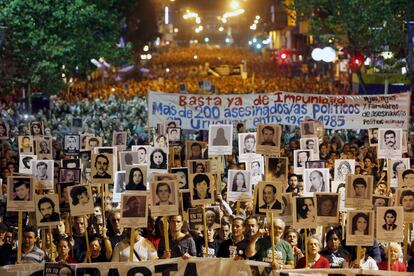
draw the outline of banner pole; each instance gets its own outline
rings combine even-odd
[[[134,248],[134,230],[131,226],[130,231],[130,247],[129,262],[133,262]]]
[[[271,227],[270,232],[271,230],[270,234],[271,240],[272,263],[275,262],[275,255],[274,248],[275,244],[274,229],[273,214],[271,211],[270,215],[270,219]]]
[[[163,225],[164,235],[165,249],[166,251],[170,251],[169,237],[168,228],[169,228],[168,221],[168,217],[165,217],[164,215],[163,220]]]
[[[404,243],[403,259],[403,263],[407,264],[407,259],[408,251],[408,244],[410,229],[410,225],[409,223],[405,223],[404,226],[405,226]]]
[[[305,265],[306,269],[309,269],[308,265],[309,261],[308,252],[308,232],[307,228],[303,229],[305,230]]]
[[[85,214],[83,217],[84,221],[84,225],[85,237],[87,249],[87,252],[90,252],[90,249],[89,240],[87,226],[87,217]],[[91,259],[89,255],[86,262],[91,263]]]
[[[22,225],[23,215],[22,211],[18,211],[18,247],[17,262],[20,263],[21,263],[22,249],[23,238],[22,231]]]
[[[207,228],[206,215],[205,208],[205,207],[204,204],[202,209],[203,211],[203,218],[204,232],[203,230],[204,234],[205,251],[204,253],[205,257],[208,257],[208,245]]]
[[[387,252],[388,262],[388,266],[387,270],[390,271],[391,265],[391,257],[390,259],[391,255],[391,251],[390,242],[388,242],[388,248]]]
[[[53,240],[52,229],[50,225],[49,224],[49,228],[48,231],[49,229],[50,241],[50,261],[52,261],[52,263],[54,259],[53,252]]]

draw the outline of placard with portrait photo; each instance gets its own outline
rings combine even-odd
[[[382,207],[391,206],[391,202],[392,202],[390,197],[389,196],[381,195],[373,195],[372,198],[372,204],[374,208],[374,210],[378,207]]]
[[[92,182],[98,184],[110,183],[113,182],[113,174],[114,170],[113,163],[113,154],[107,153],[98,153],[100,154],[93,153],[91,157],[92,171],[91,170],[92,176]]]
[[[169,144],[170,145],[179,145],[181,142],[181,128],[168,128],[167,131],[167,136]]]
[[[184,219],[186,220],[190,219],[188,217],[188,209],[192,207],[191,204],[191,194],[189,190],[189,189],[185,190],[179,190],[180,202],[180,206],[179,213],[182,214]]]
[[[74,169],[80,169],[81,167],[80,165],[81,159],[77,158],[75,159],[62,159],[61,162],[61,168]]]
[[[114,131],[112,137],[112,146],[117,147],[119,151],[125,150],[127,147],[127,141],[128,133],[124,131]]]
[[[84,133],[80,134],[80,144],[81,150],[86,150],[87,138],[90,137],[94,137],[94,134],[88,133]]]
[[[401,158],[402,154],[402,129],[384,129],[380,128],[379,130],[378,151],[378,158]]]
[[[346,176],[349,174],[354,174],[355,172],[355,160],[353,159],[336,159],[334,165],[334,180],[337,181],[342,181],[342,182],[346,181]]]
[[[374,212],[370,210],[352,210],[347,212],[346,235],[346,246],[373,246],[374,242]]]
[[[59,168],[59,182],[62,183],[77,183],[79,184],[81,180],[81,170],[79,169]]]
[[[151,195],[151,216],[169,216],[178,214],[178,204],[179,206],[178,197],[178,188],[177,181],[170,180],[168,181],[164,181],[150,182],[151,188],[150,187]]]
[[[208,150],[207,149],[207,145],[205,142],[193,141],[186,141],[185,146],[186,160],[194,160],[207,159],[207,154]]]
[[[118,158],[119,164],[119,169],[122,170],[126,170],[126,166],[128,165],[139,164],[138,159],[138,152],[134,151],[123,151],[119,152],[119,160]]]
[[[309,195],[313,195],[313,193],[318,192],[330,192],[330,188],[329,179],[330,175],[329,173],[329,169],[325,168],[323,169],[304,169],[303,177],[304,183],[304,190],[305,194]]]
[[[154,136],[153,147],[160,148],[164,149],[164,150],[168,149],[168,145],[169,145],[168,141],[168,137],[166,135],[162,134],[157,134]]]
[[[391,206],[393,207],[376,207],[376,241],[381,242],[403,242],[404,236],[404,216],[403,207]]]
[[[19,173],[24,174],[31,174],[32,172],[32,161],[36,161],[37,160],[37,156],[35,155],[26,155],[20,154],[19,157]]]
[[[133,165],[127,165],[126,168],[126,173],[125,177],[126,183],[125,189],[128,191],[146,191],[148,186],[147,181],[148,180],[147,173],[147,165],[141,164],[135,164]]]
[[[135,152],[136,151],[138,155],[138,159],[137,164],[145,164],[149,163],[147,162],[149,154],[148,155],[150,146],[144,145],[135,145],[133,146],[132,146],[131,150]]]
[[[265,165],[266,163],[265,170],[265,180],[268,181],[272,181],[285,183],[287,182],[288,168],[288,159],[285,157],[270,157],[266,156],[265,159]]]
[[[403,188],[414,188],[414,169],[407,169],[405,170],[399,170],[398,173],[398,187]]]
[[[313,151],[309,150],[295,150],[293,151],[294,163],[294,173],[299,175],[303,174],[303,171],[306,167],[306,162],[315,160],[313,158]]]
[[[281,126],[276,124],[259,124],[257,127],[257,134],[256,153],[266,155],[274,155],[278,156],[280,153],[281,130]]]
[[[339,206],[338,210],[341,212],[345,212],[346,211],[345,204],[346,191],[345,184],[346,186],[345,182],[339,181],[331,181],[331,192],[336,193],[339,195]]]
[[[281,214],[283,205],[282,202],[282,193],[283,191],[281,182],[262,181],[257,184],[255,188],[258,193],[258,197],[259,211],[262,213],[270,213]]]
[[[206,221],[207,228],[212,228],[216,230],[220,229],[221,225],[220,207],[218,206],[207,206],[209,207],[205,207],[205,211]]]
[[[372,147],[376,147],[378,144],[378,130],[379,132],[378,128],[370,128],[369,130],[368,128],[369,144]]]
[[[404,153],[408,153],[408,130],[404,129],[403,128],[402,137],[402,151],[403,155]]]
[[[241,201],[248,200],[252,199],[252,186],[250,180],[250,172],[246,170],[228,170],[228,181],[227,190],[228,188],[227,199],[230,201]]]
[[[397,195],[396,206],[401,206],[403,207],[404,215],[404,223],[412,223],[414,220],[414,188],[398,188],[397,191]]]
[[[208,204],[214,204],[214,199],[215,181],[213,175],[209,173],[201,173],[197,174],[189,174],[189,187],[191,195],[191,205],[194,206]]]
[[[300,133],[302,138],[309,137],[317,137],[317,125],[312,121],[305,121],[307,122],[302,122],[300,125]]]
[[[203,208],[201,207],[197,207],[193,208],[189,208],[188,211],[189,225],[189,229],[195,231],[199,232],[203,231],[204,226],[203,223],[204,223],[203,216]]]
[[[90,185],[77,185],[73,186],[68,186],[69,202],[71,216],[81,216],[90,214],[94,213],[94,206],[92,193]]]
[[[44,134],[44,125],[42,121],[33,121],[29,123],[30,134],[33,136],[43,136]]]
[[[52,148],[52,138],[47,136],[37,136],[33,137],[36,153],[37,156],[39,160],[42,159],[53,159]]]
[[[103,146],[103,142],[101,137],[91,136],[87,136],[85,144],[85,149],[93,151],[94,149],[98,147],[102,147]]]
[[[312,137],[300,138],[300,145],[301,149],[306,150],[311,150],[313,155],[314,159],[319,159],[319,142],[318,137],[314,136],[316,137]]]
[[[305,168],[307,169],[311,169],[326,168],[326,162],[324,161],[306,161],[305,164]]]
[[[126,172],[124,171],[116,171],[115,174],[114,182],[113,201],[117,203],[120,202],[121,198],[121,194],[125,192],[126,190],[126,182],[125,184]]]
[[[54,171],[54,160],[32,160],[32,165],[31,165],[34,178],[35,189],[42,190],[53,190],[54,188],[54,175],[53,177]]]
[[[57,193],[59,197],[59,201],[60,211],[62,213],[69,213],[70,211],[70,198],[68,190],[68,187],[76,185],[76,183],[57,183],[56,185]]]
[[[293,226],[296,228],[317,228],[316,218],[315,201],[314,197],[293,197]]]
[[[7,193],[7,211],[20,211],[31,212],[35,211],[34,204],[34,184],[32,176],[9,176],[7,179],[8,192]]]
[[[399,171],[403,171],[409,169],[410,167],[410,159],[408,158],[392,158],[389,160],[390,164],[390,169],[391,177],[390,181],[391,187],[398,187],[398,175]]]
[[[171,173],[177,175],[178,182],[179,186],[179,190],[188,190],[189,188],[189,184],[188,186],[189,181],[188,176],[188,168],[186,167],[180,167],[178,168],[171,168]]]
[[[60,214],[59,201],[58,194],[45,194],[43,195],[35,195],[36,223],[37,227],[55,226],[60,224]]]
[[[361,209],[366,208],[372,208],[373,181],[373,176],[367,175],[354,175],[348,174],[346,178],[346,191],[345,208],[357,208]]]
[[[208,156],[223,155],[232,155],[232,145],[233,129],[233,125],[209,125],[209,133]]]
[[[282,193],[282,209],[279,215],[279,219],[280,218],[288,225],[292,225],[293,223],[293,198],[292,193]]]
[[[0,123],[0,140],[5,140],[9,139],[9,125],[5,122],[1,120]]]
[[[168,133],[168,129],[175,128],[180,128],[180,121],[176,120],[165,120],[163,123],[163,130],[165,130],[159,133],[163,133],[166,134]]]
[[[149,157],[149,169],[152,170],[159,172],[167,172],[168,170],[168,150],[163,148],[157,147],[159,148],[151,147],[150,146]]]
[[[239,133],[238,136],[238,144],[239,160],[242,161],[248,161],[248,160],[257,158],[257,156],[261,156],[260,155],[256,153],[257,132],[253,132],[251,133]]]
[[[187,162],[188,164],[189,174],[202,173],[211,173],[211,160],[207,159],[203,159],[205,160],[188,160]]]
[[[261,155],[257,155],[257,158],[252,158],[247,161],[243,162],[245,163],[245,168],[246,168],[250,171],[251,177],[250,181],[252,185],[256,185],[259,182],[263,180],[264,170],[265,166],[264,157]]]
[[[124,227],[128,227],[135,228],[139,227],[143,228],[147,228],[148,224],[148,206],[149,202],[148,199],[148,195],[146,191],[128,191],[123,193],[121,197],[121,214],[120,225]]]
[[[71,134],[69,135],[65,135],[64,138],[64,154],[67,156],[78,156],[80,151],[80,137],[79,135]]]
[[[315,203],[317,207],[316,210],[316,222],[320,225],[330,225],[339,223],[339,195],[336,193],[315,193],[314,195],[315,199]]]
[[[31,155],[35,154],[34,147],[33,137],[31,136],[18,136],[18,141],[19,153],[22,154]]]

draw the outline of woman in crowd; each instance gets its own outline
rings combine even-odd
[[[392,242],[385,248],[385,252],[389,252],[390,258],[390,269],[391,271],[402,272],[406,272],[407,270],[406,266],[403,262],[399,261],[402,256],[402,249],[400,244],[393,242]],[[385,259],[378,264],[378,268],[381,270],[388,270],[388,259]]]
[[[301,236],[294,228],[290,227],[285,232],[283,236],[284,241],[285,240],[291,245],[294,258],[294,264],[296,265],[300,258],[302,258],[304,255],[302,251],[302,238]]]
[[[360,249],[360,254],[361,258],[359,261],[359,263],[354,264],[353,268],[360,268],[366,270],[378,270],[378,266],[376,262],[370,254],[369,255],[370,248],[366,246],[361,246]]]
[[[133,254],[134,254],[132,258],[133,262],[153,260],[158,259],[157,252],[153,244],[148,240],[144,238],[140,235],[140,229],[136,228],[134,231],[134,243]],[[124,234],[124,239],[115,246],[112,257],[112,262],[128,262],[130,257],[130,229],[127,229]]]
[[[340,241],[341,233],[336,229],[332,229],[327,232],[325,239],[327,246],[320,252],[320,256],[321,255],[329,260],[330,266],[332,268],[344,268],[348,267],[349,259],[351,258],[350,253],[341,246],[341,239]]]
[[[67,236],[66,238],[61,238],[58,242],[57,247],[58,255],[55,259],[56,262],[58,262],[66,264],[76,263],[76,259],[69,255],[71,251],[72,247],[70,240]]]
[[[112,254],[112,250],[109,252],[105,252],[105,250],[102,250],[101,244],[101,240],[100,238],[96,236],[91,239],[89,243],[89,251],[87,251],[86,256],[84,260],[84,262],[88,262],[89,259],[91,263],[102,262],[108,262]]]
[[[300,259],[296,266],[296,268],[303,268],[307,267],[310,268],[330,268],[330,265],[329,260],[319,254],[319,251],[321,247],[320,244],[319,240],[315,237],[310,237],[307,241],[308,263],[306,263],[306,258],[305,256]]]

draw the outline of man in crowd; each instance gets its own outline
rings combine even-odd
[[[245,250],[247,248],[248,242],[244,235],[245,223],[244,219],[240,217],[235,217],[232,222],[232,237],[229,239],[224,241],[220,247],[217,257],[227,258],[231,258],[237,260],[246,259]]]
[[[44,263],[45,261],[45,252],[35,245],[36,244],[37,236],[37,230],[32,226],[28,226],[24,229],[23,234],[23,242],[21,260],[22,263]]]

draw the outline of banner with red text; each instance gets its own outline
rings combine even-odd
[[[259,124],[266,124],[275,123],[283,125],[299,125],[307,118],[321,121],[327,129],[352,129],[387,128],[408,128],[410,111],[411,92],[387,95],[369,95],[357,96],[306,94],[296,93],[278,92],[262,94],[235,94],[221,95],[211,94],[207,95],[195,94],[178,94],[154,92],[150,91],[148,95],[148,114],[150,127],[156,127],[158,123],[168,120],[176,120],[180,122],[182,129],[207,130],[210,124],[235,124],[239,122],[244,122],[247,128],[254,128]]]

